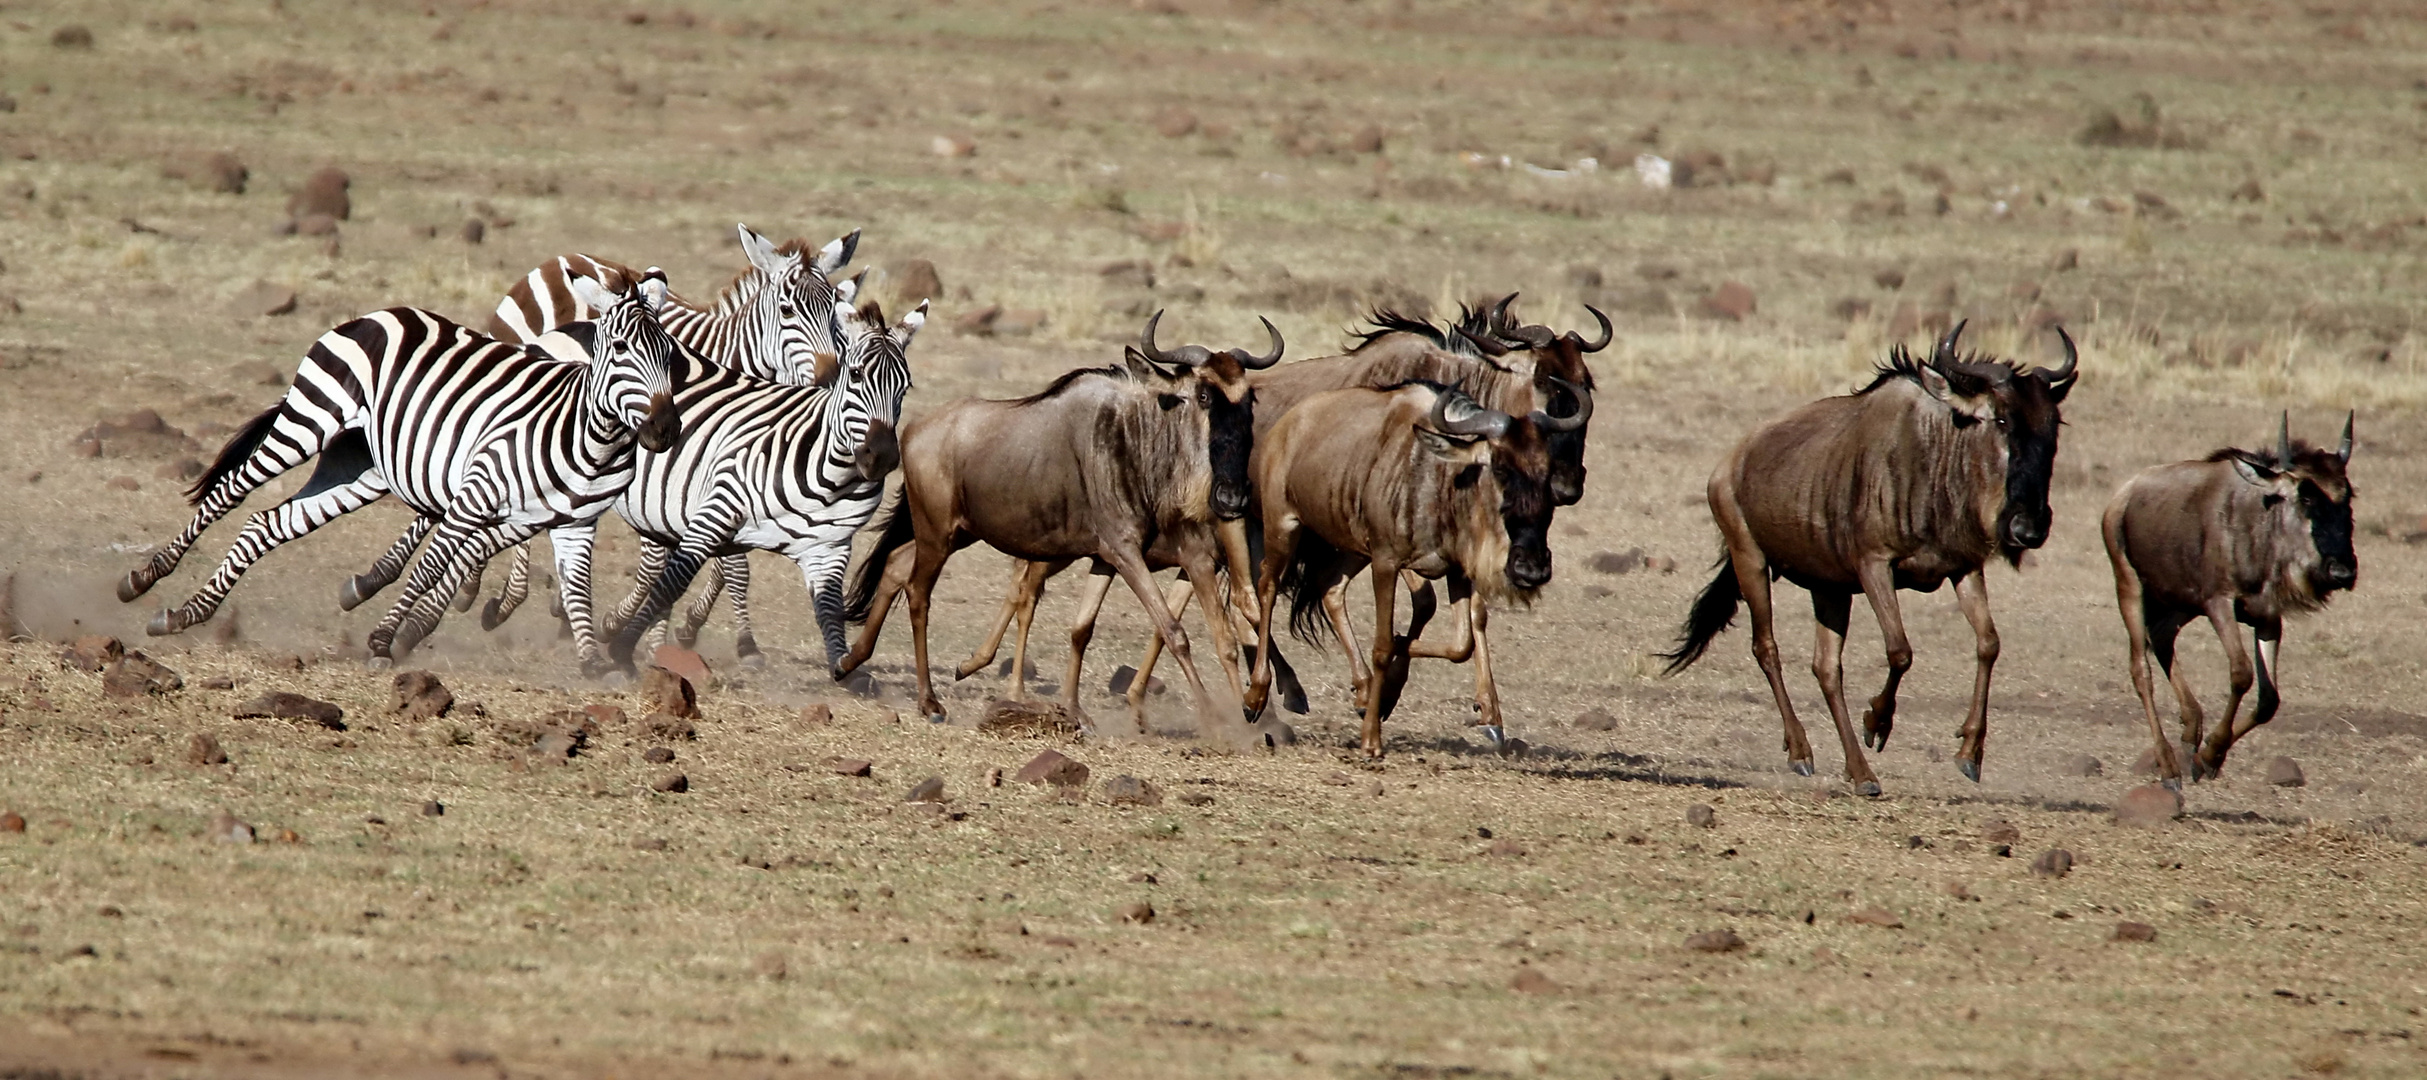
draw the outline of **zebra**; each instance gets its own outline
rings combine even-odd
[[[886,475],[899,462],[893,428],[912,381],[904,350],[928,318],[925,301],[890,328],[873,300],[858,310],[838,301],[833,310],[847,337],[832,386],[797,387],[738,380],[751,385],[684,408],[688,437],[671,453],[643,455],[633,484],[617,502],[618,513],[653,546],[645,551],[642,578],[650,588],[609,617],[620,626],[609,648],[610,661],[627,668],[641,634],[672,607],[708,560],[760,550],[778,551],[799,565],[814,605],[830,670],[846,651],[842,588],[854,535],[875,513]]]
[[[856,229],[813,251],[798,238],[779,245],[742,223],[736,229],[749,266],[707,306],[670,294],[659,315],[670,335],[717,366],[778,383],[813,385],[832,381],[834,360],[844,349],[842,333],[832,314],[834,303],[856,294],[856,282],[833,283],[832,276],[852,259],[862,233]],[[627,266],[594,256],[574,254],[557,257],[528,272],[500,301],[486,324],[490,335],[506,341],[531,341],[553,328],[590,316],[571,283],[634,274]],[[686,624],[693,639],[721,591],[729,587],[737,631],[737,652],[746,663],[759,658],[747,607],[748,556],[720,558]],[[340,590],[340,608],[352,609],[397,579],[436,519],[419,517],[367,571],[348,580]],[[480,617],[485,630],[500,626],[528,596],[532,551],[527,542],[518,547],[501,596],[491,599]],[[644,541],[644,575],[618,610],[636,610],[647,589],[647,567],[664,557]],[[468,609],[479,587],[477,569],[456,604]]]
[[[197,511],[186,528],[119,584],[119,598],[131,602],[173,571],[199,535],[267,481],[317,456],[317,468],[298,495],[254,515],[213,576],[183,605],[162,610],[146,628],[153,635],[176,633],[211,617],[244,570],[271,550],[391,493],[435,524],[422,531],[435,534],[399,599],[366,640],[373,667],[387,666],[426,636],[469,573],[492,555],[545,529],[595,521],[632,480],[637,445],[659,451],[674,447],[683,427],[674,401],[676,367],[685,354],[657,320],[666,295],[663,274],[653,267],[634,280],[576,282],[597,319],[565,326],[526,346],[500,342],[431,312],[400,306],[360,317],[323,334],[307,352],[284,398],[241,428],[187,494]],[[586,580],[587,552],[558,548],[568,607],[586,669],[599,666]]]

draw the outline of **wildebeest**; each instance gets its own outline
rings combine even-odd
[[[2122,484],[2102,517],[2102,532],[2116,578],[2118,601],[2129,639],[2129,665],[2166,780],[2180,784],[2182,766],[2158,719],[2148,661],[2152,653],[2178,695],[2185,751],[2196,748],[2193,779],[2217,776],[2235,741],[2274,716],[2279,701],[2275,677],[2283,617],[2315,611],[2356,582],[2350,485],[2345,472],[2353,447],[2350,416],[2333,453],[2289,438],[2287,414],[2271,454],[2226,448],[2200,459],[2149,468]],[[2204,615],[2218,635],[2230,667],[2231,693],[2225,718],[2202,745],[2203,714],[2185,675],[2174,666],[2176,637],[2185,624]],[[2232,627],[2234,620],[2254,628],[2258,697],[2248,721],[2236,723],[2242,699],[2253,683],[2253,667]]]
[[[1316,629],[1313,613],[1334,585],[1370,565],[1377,605],[1369,677],[1362,688],[1363,749],[1369,757],[1382,756],[1381,729],[1411,642],[1395,632],[1393,608],[1401,570],[1450,581],[1453,603],[1466,610],[1484,724],[1496,728],[1499,720],[1483,614],[1487,602],[1528,601],[1551,577],[1548,435],[1581,427],[1592,412],[1590,393],[1566,386],[1579,405],[1575,414],[1557,419],[1537,409],[1519,417],[1481,407],[1453,388],[1431,383],[1412,383],[1389,389],[1347,388],[1310,396],[1281,418],[1257,443],[1250,467],[1265,545],[1257,577],[1258,635],[1271,641],[1273,606],[1285,584],[1292,593],[1292,622],[1304,637]],[[1246,703],[1260,709],[1270,687],[1270,649],[1260,652]]]
[[[1985,589],[1984,567],[1998,557],[2013,563],[2045,541],[2051,523],[2048,490],[2058,444],[2061,403],[2076,382],[2077,349],[2060,328],[2066,360],[2052,371],[1956,352],[1963,325],[1959,322],[1924,361],[1897,347],[1860,392],[1809,403],[1753,431],[1725,458],[1710,482],[1707,496],[1725,545],[1714,578],[1697,599],[1674,650],[1664,655],[1672,674],[1692,664],[1733,621],[1740,602],[1751,610],[1753,652],[1767,679],[1785,727],[1785,749],[1796,772],[1811,775],[1813,755],[1784,683],[1773,633],[1770,580],[1781,577],[1809,589],[1818,626],[1813,666],[1844,748],[1846,777],[1864,795],[1880,793],[1861,746],[1884,748],[1892,728],[1897,688],[1912,659],[1894,590],[1932,591],[1952,579],[1960,608],[1976,633],[1976,674],[1958,762],[1966,777],[1979,780],[1990,678],[2000,648]],[[1865,595],[1881,626],[1889,665],[1885,685],[1866,710],[1859,744],[1841,690],[1842,652],[1852,597]]]
[[[932,719],[943,714],[929,679],[926,632],[929,593],[949,554],[981,539],[1015,558],[1047,562],[1091,557],[1107,564],[1131,586],[1187,675],[1202,717],[1215,715],[1180,628],[1155,593],[1145,550],[1163,533],[1213,529],[1218,518],[1243,513],[1248,497],[1246,473],[1253,432],[1248,370],[1278,362],[1284,342],[1268,320],[1269,354],[1189,346],[1165,352],[1153,345],[1150,319],[1146,349],[1125,349],[1124,365],[1071,371],[1037,394],[1013,401],[960,400],[907,424],[900,438],[903,491],[853,584],[849,609],[867,619],[859,640],[834,673],[840,679],[870,655],[896,587],[907,593],[922,711]],[[1174,549],[1207,610],[1220,611],[1212,545],[1177,543]],[[1213,634],[1234,687],[1239,682],[1234,646],[1225,621],[1216,619]],[[893,551],[908,545],[913,550],[907,571],[885,569]]]

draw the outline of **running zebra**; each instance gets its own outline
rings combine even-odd
[[[852,259],[861,234],[857,229],[813,251],[799,238],[779,245],[743,224],[736,229],[749,266],[708,305],[698,305],[670,293],[659,317],[672,337],[721,369],[785,384],[820,385],[833,381],[835,359],[844,349],[843,333],[833,316],[835,302],[850,299],[855,283],[834,284],[831,277]],[[593,256],[574,254],[558,257],[532,270],[502,298],[488,323],[488,333],[504,341],[532,341],[553,328],[591,316],[573,283],[634,276],[629,267]],[[737,651],[746,662],[758,656],[746,603],[748,557],[739,554],[719,561],[689,619],[690,638],[707,618],[720,591],[729,585],[737,628]],[[367,571],[350,579],[341,589],[340,606],[350,610],[397,579],[436,519],[419,517]],[[504,622],[528,595],[533,553],[528,543],[519,546],[500,597],[492,599],[482,613],[483,628],[493,629]],[[644,575],[618,610],[636,610],[647,589],[649,565],[662,564],[664,553],[644,544]],[[480,585],[477,569],[456,603],[468,608]],[[710,394],[722,392],[694,378],[685,378],[686,393]],[[677,401],[686,414],[696,405]]]
[[[673,447],[682,428],[674,400],[675,372],[682,350],[657,320],[665,298],[664,276],[653,268],[632,281],[575,283],[597,319],[568,325],[526,346],[500,342],[427,311],[397,307],[355,319],[324,334],[308,351],[282,401],[244,425],[188,494],[197,512],[185,529],[120,583],[119,599],[130,602],[174,570],[201,533],[268,481],[317,456],[318,465],[303,490],[278,506],[255,514],[212,578],[184,605],[160,611],[147,628],[154,635],[176,633],[210,618],[243,572],[271,550],[391,493],[433,523],[433,538],[399,599],[367,639],[373,666],[383,666],[425,637],[470,573],[493,555],[546,529],[594,522],[632,480],[636,445],[660,451]],[[599,653],[590,623],[586,552],[559,546],[556,557],[585,667],[596,667]]]
[[[741,379],[742,387],[704,399],[687,390],[682,401],[687,437],[672,453],[643,454],[633,484],[615,504],[620,515],[649,542],[641,577],[652,584],[638,604],[629,602],[611,617],[621,625],[609,649],[611,661],[626,668],[639,637],[680,598],[702,566],[719,557],[743,558],[751,550],[778,551],[800,566],[813,601],[830,668],[847,653],[842,593],[854,535],[873,516],[883,492],[883,477],[899,462],[893,430],[912,380],[904,351],[928,317],[925,301],[890,328],[874,301],[857,310],[838,302],[832,309],[847,338],[831,386],[788,386]]]

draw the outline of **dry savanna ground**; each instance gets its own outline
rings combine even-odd
[[[1603,3],[693,3],[15,0],[0,17],[0,568],[13,576],[0,684],[0,837],[0,1076],[144,1076],[2407,1076],[2422,1069],[2427,739],[2421,417],[2427,22],[2405,4],[2355,2]],[[1584,502],[1557,519],[1558,577],[1536,606],[1495,619],[1503,696],[1527,756],[1496,758],[1465,737],[1466,672],[1419,665],[1380,768],[1358,765],[1338,664],[1299,647],[1316,708],[1271,752],[1195,738],[1175,693],[1151,699],[1154,735],[1077,743],[976,732],[990,679],[949,687],[950,726],[900,722],[908,640],[897,619],[861,698],[824,679],[794,572],[770,559],[758,571],[763,671],[736,668],[720,615],[693,740],[610,717],[568,761],[529,753],[534,726],[577,706],[641,702],[583,680],[540,611],[490,635],[455,617],[417,655],[456,695],[444,717],[400,717],[358,651],[375,611],[337,612],[332,592],[405,522],[383,505],[272,556],[213,624],[154,642],[109,584],[185,520],[179,477],[274,395],[314,334],[365,309],[403,302],[476,321],[525,268],[566,250],[666,266],[683,292],[706,296],[739,267],[733,223],[820,241],[859,226],[872,292],[895,310],[933,266],[938,321],[914,343],[912,413],[961,394],[1014,395],[1113,351],[1157,307],[1186,339],[1246,344],[1269,313],[1298,357],[1328,353],[1369,304],[1435,311],[1513,289],[1531,318],[1571,327],[1589,301],[1613,312]],[[1906,597],[1919,658],[1878,801],[1847,796],[1825,734],[1818,779],[1792,776],[1740,630],[1681,678],[1651,673],[1715,546],[1699,490],[1729,439],[1959,317],[1983,348],[2040,361],[2059,322],[2083,342],[2046,548],[1991,583],[2004,640],[1984,782],[1964,782],[1948,759],[1971,671],[1969,634],[1945,594]],[[2268,436],[2278,409],[2319,440],[2357,408],[2360,588],[2287,634],[2284,712],[2161,828],[2110,821],[2144,741],[2094,519],[2134,469]],[[116,634],[182,674],[183,689],[119,699],[59,660],[61,641]],[[947,665],[979,637],[1005,566],[973,550],[945,576],[935,643]],[[1142,620],[1116,595],[1085,691],[1099,719],[1121,715],[1102,679],[1142,642]],[[342,705],[346,730],[230,714],[278,689]],[[1050,745],[1093,770],[1080,789],[987,784]],[[319,219],[289,201],[326,165],[351,178],[347,213]],[[1049,599],[1036,659],[1058,681],[1068,588]],[[1857,618],[1848,681],[1865,694],[1880,670],[1876,629]],[[226,524],[153,597],[181,598],[236,531]],[[2223,682],[2215,644],[2193,629],[2185,659],[2213,699]],[[1810,621],[1789,589],[1780,639],[1800,656]],[[1161,800],[1116,805],[1101,782],[1129,775]],[[211,839],[222,812],[251,825],[254,844]],[[2274,756],[2297,759],[2307,786],[2267,783]],[[1670,189],[1637,178],[1642,154],[1669,162]],[[628,566],[633,541],[611,527],[602,561]],[[1819,704],[1799,661],[1788,672],[1808,720]],[[1700,952],[1688,936],[1721,930],[1743,947]],[[2073,854],[2069,875],[2032,872],[2051,848]],[[229,760],[188,763],[199,732]],[[931,775],[946,802],[904,802]]]

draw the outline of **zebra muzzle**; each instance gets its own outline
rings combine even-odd
[[[648,413],[635,433],[640,446],[651,452],[660,453],[670,450],[680,437],[680,419],[670,394],[661,392],[652,396]]]

